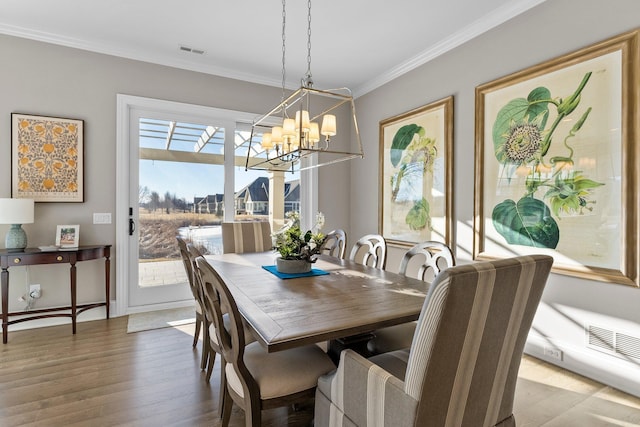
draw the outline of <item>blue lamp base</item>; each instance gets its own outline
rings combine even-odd
[[[5,248],[8,250],[16,250],[14,251],[22,250],[27,247],[27,236],[25,232],[21,227],[21,224],[12,224],[10,228],[7,232],[5,240]]]

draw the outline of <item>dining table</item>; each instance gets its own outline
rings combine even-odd
[[[270,352],[274,352],[314,343],[329,342],[329,350],[336,356],[342,348],[360,346],[361,351],[372,332],[378,329],[417,320],[430,284],[425,281],[326,255],[320,255],[312,266],[313,275],[283,279],[271,272],[278,254],[274,252],[209,255],[204,256],[228,287],[242,316],[259,342]]]

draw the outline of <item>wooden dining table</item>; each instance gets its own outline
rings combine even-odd
[[[259,342],[270,352],[274,352],[304,345],[322,342],[348,342],[351,337],[360,337],[380,328],[412,321],[418,318],[429,286],[427,282],[324,255],[320,256],[312,267],[330,274],[316,276],[282,279],[261,267],[275,264],[276,253],[272,252],[237,254],[207,255],[206,259],[219,274],[230,290],[241,313]]]

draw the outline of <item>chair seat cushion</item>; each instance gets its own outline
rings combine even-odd
[[[201,305],[198,301],[195,301],[195,310],[197,314],[201,314],[203,313]]]
[[[417,322],[410,322],[393,326],[374,331],[375,337],[367,343],[367,350],[374,354],[385,353],[392,351],[399,350],[412,347],[411,346]]]
[[[268,353],[259,343],[255,342],[245,346],[244,363],[259,386],[262,400],[266,400],[296,393],[315,388],[320,376],[335,369],[335,365],[328,356],[317,345],[310,345],[272,353]],[[240,380],[231,363],[227,363],[225,370],[229,386],[239,395],[244,396]]]
[[[369,360],[382,368],[400,380],[404,381],[410,352],[409,348],[381,354],[369,358]]]

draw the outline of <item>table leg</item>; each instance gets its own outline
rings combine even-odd
[[[77,300],[76,302],[77,295],[76,297],[76,268],[75,261],[71,261],[70,274],[71,298],[71,306],[72,328],[73,334],[76,334]]]
[[[337,339],[329,341],[329,347],[327,353],[337,366],[342,350],[351,349],[362,355],[364,357],[369,357],[373,355],[367,350],[367,343],[376,336],[372,333],[364,333],[356,335]]]
[[[3,343],[6,344],[8,339],[8,303],[9,275],[8,268],[2,268],[1,277],[2,308],[2,327]]]

